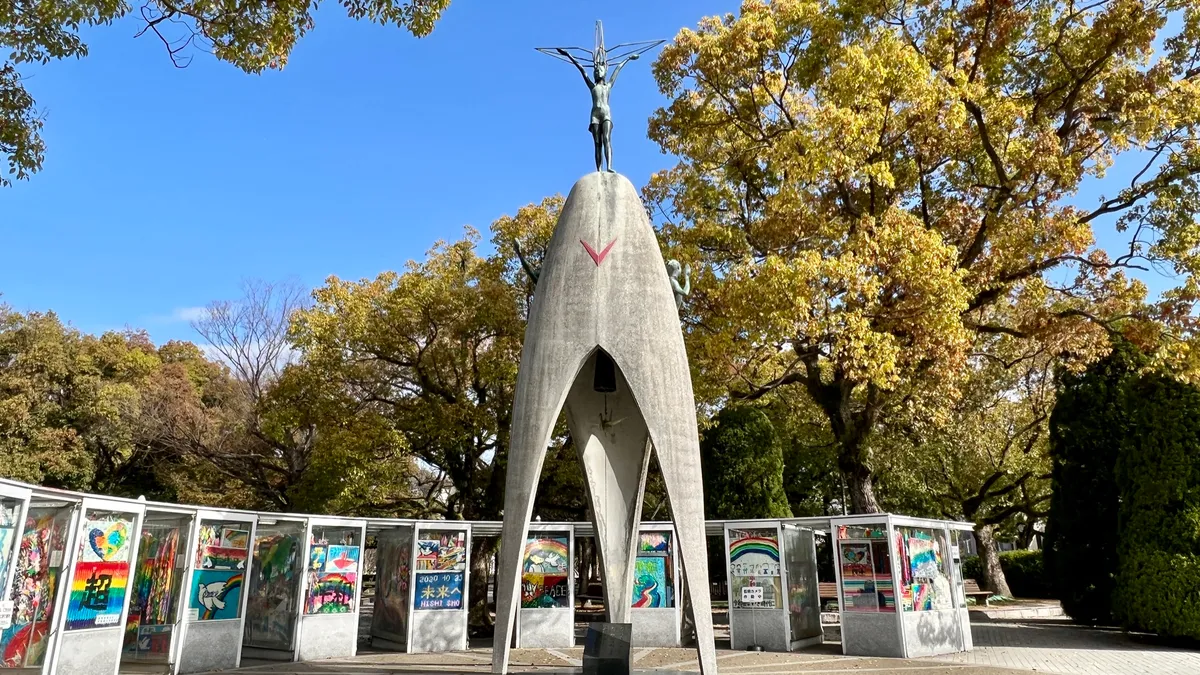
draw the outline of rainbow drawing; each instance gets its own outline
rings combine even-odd
[[[213,570],[197,570],[192,587],[191,607],[198,610],[200,620],[236,619],[240,614],[240,592],[243,582],[243,573],[239,571]]]
[[[758,576],[780,576],[780,563],[778,531],[773,529],[729,530],[730,574],[735,577]]]
[[[321,573],[317,578],[310,580],[310,586],[305,610],[307,614],[348,613],[353,611],[353,606],[355,591],[356,574],[352,572],[346,573],[334,573]]]
[[[568,570],[570,557],[569,551],[568,536],[539,534],[531,536],[527,539],[524,556],[523,571],[527,573],[566,574]]]
[[[66,628],[70,630],[118,625],[124,605],[129,573],[129,562],[88,562],[80,561],[76,566],[70,589]]]
[[[736,540],[731,543],[731,561],[737,561],[747,555],[754,554],[766,556],[775,562],[779,563],[779,551],[777,541],[763,537],[750,537]]]

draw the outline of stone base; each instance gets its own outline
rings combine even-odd
[[[584,650],[582,672],[586,675],[629,675],[631,671],[631,648],[632,624],[600,623],[590,623],[588,630]]]

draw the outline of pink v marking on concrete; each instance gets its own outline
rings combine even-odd
[[[585,241],[581,239],[580,242],[593,260],[598,268],[604,260],[615,244],[616,240],[615,237],[599,254]]]

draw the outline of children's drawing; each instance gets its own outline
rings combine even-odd
[[[673,606],[668,579],[668,573],[667,558],[660,556],[640,556],[635,559],[632,607],[639,608],[664,608]]]
[[[200,570],[245,570],[248,553],[246,549],[214,546],[208,546],[202,552]]]
[[[327,546],[314,544],[310,546],[309,553],[309,565],[308,569],[311,571],[320,571],[324,568],[327,558]]]
[[[124,605],[130,564],[126,561],[110,562],[89,562],[81,560],[76,564],[68,601],[66,628],[70,630],[118,625]]]
[[[730,571],[732,576],[780,576],[780,558],[777,530],[773,529],[729,530]]]
[[[249,548],[249,530],[221,527],[220,543],[222,547],[229,548],[233,548],[245,550]]]
[[[415,570],[465,570],[466,561],[465,538],[465,531],[423,531],[417,541],[418,551]]]
[[[670,549],[671,532],[667,531],[641,531],[639,535],[637,549],[637,553],[669,553]]]
[[[7,579],[7,571],[14,553],[13,551],[16,537],[14,527],[0,527],[0,579]]]
[[[464,572],[455,571],[435,574],[417,574],[414,589],[414,608],[420,610],[452,610],[462,608],[464,600]]]
[[[939,567],[939,557],[936,551],[934,541],[910,536],[906,543],[910,564],[911,576],[915,579],[933,579],[940,576]]]
[[[840,542],[840,558],[843,578],[874,578],[870,554],[870,543],[863,543]]]
[[[98,562],[129,561],[129,538],[132,527],[132,519],[117,517],[84,520],[83,531],[83,540],[80,544],[80,561],[89,563]]]
[[[354,605],[356,573],[328,572],[317,574],[314,580],[310,575],[310,579],[305,610],[307,614],[348,613],[353,611]]]
[[[526,573],[522,575],[521,596],[521,608],[553,608],[568,607],[570,600],[570,589],[568,576],[562,575],[535,573]]]
[[[218,620],[239,618],[240,613],[240,599],[243,580],[243,572],[236,570],[197,570],[194,575],[189,606],[198,611],[200,620]]]
[[[564,575],[568,572],[570,556],[569,551],[569,536],[564,534],[544,534],[534,533],[527,540],[524,555],[523,571],[527,573],[540,573],[556,575]]]
[[[327,554],[324,566],[324,571],[344,574],[357,572],[359,563],[360,551],[359,546],[330,545],[327,550]]]

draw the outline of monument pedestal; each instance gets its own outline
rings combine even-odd
[[[583,657],[583,675],[630,675],[632,624],[624,623],[590,623],[587,635]]]

